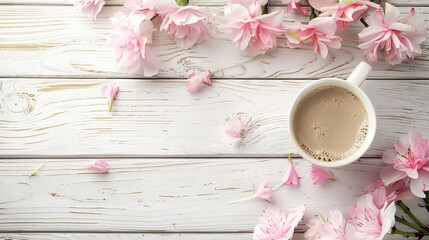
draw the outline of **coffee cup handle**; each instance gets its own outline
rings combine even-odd
[[[355,68],[346,80],[357,86],[360,86],[367,77],[372,70],[372,68],[368,63],[364,62],[360,62]]]

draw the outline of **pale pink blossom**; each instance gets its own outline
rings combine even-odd
[[[299,11],[300,12],[304,14],[307,14],[308,12],[308,10],[304,8],[302,8],[299,4],[299,2],[302,0],[282,0],[283,3],[287,3],[288,4],[287,11],[290,12],[293,10]]]
[[[243,122],[239,119],[235,118],[231,119],[230,118],[227,122],[227,128],[225,132],[229,135],[235,138],[241,138],[243,135],[245,127]]]
[[[106,97],[106,98],[108,102],[108,107],[110,113],[112,111],[113,101],[114,101],[119,90],[119,86],[109,85],[108,86],[104,86],[101,88],[101,92],[104,97]]]
[[[266,187],[266,182],[264,182],[260,184],[256,191],[254,196],[257,198],[270,202],[272,202],[273,201],[272,196],[272,192],[273,192],[272,188],[268,187]]]
[[[232,29],[232,40],[240,50],[246,50],[248,54],[253,55],[265,54],[269,51],[274,50],[277,46],[277,36],[280,36],[284,31],[282,20],[283,16],[283,11],[276,11],[266,14],[262,14],[262,7],[267,1],[261,2],[257,0],[232,0],[227,4],[225,5],[224,14],[227,21],[226,27]]]
[[[184,49],[190,48],[196,44],[202,42],[210,33],[206,21],[208,14],[204,12],[201,8],[193,6],[185,6],[176,8],[168,13],[164,18],[160,28],[162,31],[166,31],[169,35],[173,36],[178,46]]]
[[[399,200],[408,200],[413,198],[415,196],[411,192],[405,181],[399,180],[387,186],[386,187],[381,179],[377,179],[368,185],[364,189],[363,194],[369,194],[373,195],[375,204],[380,208],[386,201],[389,203]]]
[[[293,161],[289,159],[288,161],[288,165],[286,171],[286,172],[283,178],[283,184],[289,185],[293,185],[297,186],[300,184],[300,180],[299,178],[292,162]]]
[[[190,93],[195,93],[201,90],[202,86],[205,85],[209,85],[209,87],[212,83],[211,78],[211,74],[210,70],[206,70],[204,71],[190,74],[189,77],[187,84],[187,91]]]
[[[338,30],[346,28],[349,24],[356,21],[361,19],[361,18],[365,19],[371,9],[372,10],[378,9],[381,7],[379,5],[368,0],[309,0],[309,3],[316,9],[322,12],[321,17],[330,16],[334,18],[338,26]]]
[[[87,165],[87,169],[94,170],[96,173],[105,174],[109,172],[109,164],[105,160],[101,160],[97,159],[98,160],[92,160],[88,166]]]
[[[124,6],[136,13],[138,13],[145,14],[146,18],[146,19],[150,19],[156,15],[157,14],[156,7],[156,0],[129,0],[124,3]]]
[[[381,171],[380,176],[385,185],[389,185],[400,180],[409,181],[409,185],[412,193],[416,196],[421,198],[425,197],[424,191],[429,190],[429,145],[428,140],[422,137],[420,133],[414,132],[410,132],[409,134],[401,137],[399,141],[395,144],[393,149],[388,149],[383,153],[382,158],[385,163],[392,164],[391,166],[386,167]]]
[[[364,194],[359,198],[357,203],[348,214],[347,224],[346,229],[346,233],[347,239],[360,240],[382,240],[386,234],[390,232],[390,229],[394,226],[395,222],[395,216],[396,208],[395,203],[390,203],[386,202],[379,208],[376,203],[375,204],[373,195],[369,194]]]
[[[325,182],[325,181],[330,179],[334,180],[335,179],[333,175],[322,168],[315,165],[312,165],[310,175],[313,180],[313,184],[316,185]]]
[[[158,73],[158,64],[155,57],[147,45],[152,43],[152,34],[154,30],[153,23],[147,20],[145,14],[135,14],[131,13],[128,17],[121,12],[116,12],[114,16],[111,20],[116,30],[109,36],[108,43],[109,47],[113,48],[115,59],[120,67],[128,72],[132,72],[143,71],[145,76],[152,76]]]
[[[253,240],[288,240],[292,238],[295,228],[301,220],[304,214],[305,210],[305,205],[300,206],[295,208],[287,209],[273,209],[269,208],[265,209],[264,213],[259,217],[258,222],[254,229],[253,236]]]
[[[416,11],[412,8],[408,16],[404,17],[400,17],[400,13],[397,8],[390,4],[386,3],[384,15],[381,10],[377,10],[372,17],[369,27],[366,28],[358,34],[360,42],[358,46],[372,63],[380,61],[384,61],[392,65],[398,64],[407,59],[411,59],[423,52],[420,46],[428,37],[428,33],[427,24],[422,20],[414,16]]]
[[[101,10],[105,4],[105,1],[103,0],[75,0],[74,3],[74,7],[80,11],[85,15],[91,19],[95,21],[96,17]]]
[[[308,229],[303,236],[308,240],[346,240],[346,230],[345,232],[346,224],[345,219],[340,211],[336,209],[325,212],[320,212],[318,216],[310,220],[307,225]]]
[[[286,38],[288,46],[292,48],[298,48],[307,43],[313,43],[314,53],[319,54],[322,58],[326,58],[328,54],[328,48],[339,49],[341,48],[341,37],[335,36],[336,30],[336,24],[333,18],[329,17],[318,17],[311,20],[308,25],[304,25],[300,22],[296,22],[292,24],[286,26]]]

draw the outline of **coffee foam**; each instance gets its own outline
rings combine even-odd
[[[367,136],[368,128],[368,120],[367,111],[363,110],[365,117],[358,130],[356,134],[356,140],[347,152],[341,154],[324,150],[317,151],[313,150],[300,140],[298,135],[298,141],[301,147],[310,155],[314,158],[318,160],[328,162],[341,160],[346,158],[354,154],[364,143]],[[340,87],[330,86],[326,87],[319,88],[312,92],[306,95],[305,98],[311,98],[320,91],[325,89],[340,90],[344,92],[363,107],[361,100],[353,93],[347,89]],[[314,122],[312,126],[312,131],[315,133],[316,141],[322,144],[326,142],[329,138],[327,129],[326,129]],[[341,98],[333,98],[328,101],[324,100],[320,101],[323,107],[325,107],[330,104],[334,104],[339,107],[345,107],[345,106]],[[299,108],[304,100],[299,103],[298,108]],[[357,114],[350,117],[353,118],[357,117]]]

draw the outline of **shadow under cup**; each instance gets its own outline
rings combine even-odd
[[[301,91],[296,98],[293,103],[289,113],[288,126],[292,142],[297,152],[305,159],[316,165],[323,167],[340,167],[351,163],[359,159],[369,148],[375,136],[376,128],[376,116],[374,108],[369,98],[358,86],[351,82],[342,79],[332,78],[322,79],[310,84],[303,89]],[[348,155],[343,158],[337,160],[327,161],[319,160],[302,147],[299,142],[294,127],[296,112],[301,103],[306,97],[319,89],[332,88],[342,88],[351,93],[360,100],[361,103],[366,112],[367,118],[366,135],[359,145],[359,147]]]

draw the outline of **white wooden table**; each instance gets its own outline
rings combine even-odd
[[[112,29],[108,19],[116,11],[125,9],[121,7],[122,0],[110,0],[94,23],[75,11],[68,0],[1,0],[0,6],[0,158],[0,239],[107,239],[122,240],[145,239],[222,239],[227,240],[250,239],[255,224],[266,203],[254,200],[230,206],[226,202],[251,195],[254,185],[266,179],[275,186],[282,178],[288,152],[293,152],[287,130],[287,113],[292,100],[300,89],[313,80],[324,77],[346,77],[363,58],[357,48],[357,33],[363,28],[357,24],[343,33],[343,49],[331,52],[326,60],[315,57],[310,50],[290,50],[281,39],[276,52],[216,74],[213,86],[195,95],[187,94],[185,86],[186,76],[194,70],[202,70],[232,64],[245,58],[233,45],[227,32],[219,27],[222,23],[221,15],[211,24],[213,38],[190,50],[178,50],[173,40],[162,33],[155,33],[155,51],[162,62],[159,77],[152,79],[122,73],[116,66],[105,41]],[[290,207],[305,203],[308,209],[303,223],[321,209],[338,208],[345,211],[353,205],[363,186],[375,179],[382,166],[380,157],[384,149],[391,146],[399,136],[415,128],[429,137],[429,41],[423,44],[423,55],[394,67],[383,64],[376,65],[367,82],[362,86],[374,103],[378,116],[378,128],[376,138],[370,150],[359,162],[333,171],[348,187],[333,183],[313,187],[309,174],[310,164],[296,156],[297,171],[302,178],[300,187],[284,187],[275,193],[275,206]],[[225,134],[225,118],[240,114],[250,128],[240,144]],[[429,2],[425,0],[391,0],[404,12],[416,5],[418,14],[429,21]],[[106,102],[100,93],[101,86],[115,83],[121,88],[112,113],[106,112]],[[107,175],[93,174],[84,168],[92,158],[108,158],[112,171]],[[225,0],[194,0],[191,4],[207,6],[211,12],[221,14]],[[27,174],[43,163],[38,176],[29,178]],[[272,9],[279,8],[280,0],[272,0]],[[304,18],[288,14],[285,21]],[[306,226],[300,225],[297,231],[303,233]],[[296,238],[302,240],[302,234],[297,233]]]

